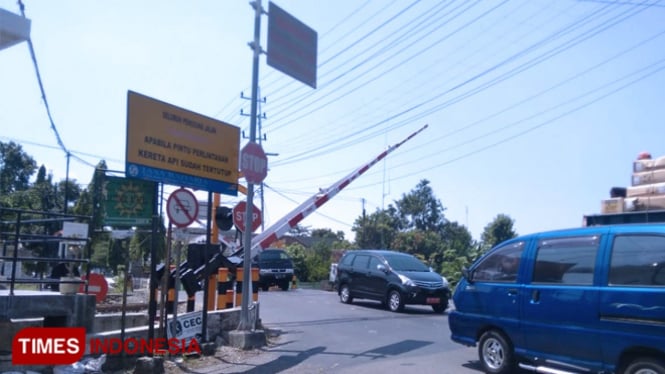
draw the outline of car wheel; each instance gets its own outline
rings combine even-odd
[[[479,340],[478,352],[481,365],[486,373],[495,374],[507,374],[513,372],[514,364],[514,355],[512,346],[506,338],[501,333],[491,330],[484,333]]]
[[[665,374],[665,363],[661,360],[645,357],[643,358],[639,358],[631,362],[630,364],[623,373],[626,374]]]
[[[269,285],[267,284],[263,284],[261,287],[262,291],[269,291]]]
[[[436,305],[432,305],[432,308],[435,313],[444,313],[448,306],[448,301],[447,299],[443,299],[441,303]]]
[[[282,281],[280,284],[280,288],[284,291],[288,291],[289,289],[289,282],[287,279],[286,281]]]
[[[390,311],[395,312],[401,312],[404,308],[404,302],[402,296],[400,292],[396,290],[392,290],[389,292],[388,299],[388,307]]]
[[[343,303],[349,304],[352,303],[353,299],[349,288],[348,285],[344,284],[342,285],[341,285],[339,293],[340,301]]]

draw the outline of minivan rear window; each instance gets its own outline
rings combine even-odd
[[[614,238],[609,276],[609,285],[632,286],[665,286],[665,237],[653,235],[621,235]]]

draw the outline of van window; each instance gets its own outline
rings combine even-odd
[[[362,255],[358,254],[360,255],[356,255],[355,260],[353,261],[353,265],[352,265],[354,270],[364,270],[368,268],[368,264],[370,259],[370,255]]]
[[[665,237],[652,235],[622,235],[615,238],[612,251],[609,278],[609,285],[622,285],[661,286],[665,286]]]
[[[344,265],[351,266],[355,257],[355,254],[353,253],[349,253],[343,257],[341,263]]]
[[[599,242],[599,236],[591,236],[587,237],[563,238],[541,240],[538,246],[533,274],[533,283],[549,283],[579,285],[591,285],[593,281],[594,268]]]
[[[382,262],[378,259],[375,257],[371,257],[369,263],[369,269],[375,271],[379,270],[377,268]]]
[[[516,282],[517,278],[521,255],[524,248],[524,242],[518,242],[495,249],[477,265],[473,271],[472,281]]]

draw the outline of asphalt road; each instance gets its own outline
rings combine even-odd
[[[393,313],[383,309],[379,303],[359,300],[350,305],[340,303],[336,293],[322,290],[304,289],[286,291],[259,292],[260,317],[267,330],[276,332],[276,336],[269,339],[269,344],[258,353],[246,358],[241,365],[220,362],[216,368],[211,368],[204,373],[375,373],[395,373],[481,373],[475,348],[465,347],[452,342],[449,337],[447,314],[435,314],[428,306],[407,306],[403,313]]]

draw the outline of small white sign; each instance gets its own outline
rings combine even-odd
[[[202,324],[203,315],[202,311],[194,312],[178,315],[175,321],[172,317],[167,320],[167,338],[169,339],[173,338],[180,339],[189,339],[194,338],[201,342],[202,334]]]
[[[64,222],[63,225],[62,236],[66,238],[72,238],[87,239],[88,235],[88,224],[82,223],[68,222]]]

